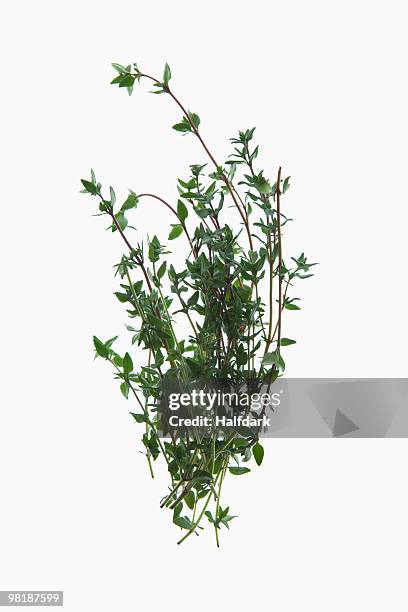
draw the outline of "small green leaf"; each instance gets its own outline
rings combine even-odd
[[[184,498],[187,505],[191,510],[194,508],[195,502],[195,496],[194,492],[190,490]]]
[[[126,293],[116,292],[114,294],[121,303],[125,303],[130,300],[129,299]]]
[[[133,364],[131,356],[126,351],[126,353],[123,360],[123,371],[125,375],[127,375],[133,371]]]
[[[156,235],[154,235],[149,244],[148,254],[149,260],[155,263],[159,260],[160,254],[162,250],[161,247],[160,243]]]
[[[138,199],[135,193],[131,191],[127,198],[123,204],[121,208],[122,213],[123,212],[130,209],[136,208],[136,207],[138,203]]]
[[[285,309],[290,310],[300,310],[301,308],[297,305],[293,303],[286,303],[284,306]]]
[[[139,414],[130,412],[131,416],[132,415],[136,422],[141,423],[146,422],[147,419],[146,418],[145,414]]]
[[[112,63],[111,66],[120,74],[122,74],[126,72],[126,71],[125,67],[117,63]]]
[[[173,519],[179,516],[180,516],[181,512],[183,508],[183,502],[181,501],[175,506],[173,514]]]
[[[245,467],[229,467],[229,472],[234,475],[242,475],[247,473],[250,472],[250,469]]]
[[[255,186],[261,194],[268,194],[272,192],[272,189],[270,183],[263,177],[261,177]]]
[[[290,175],[288,178],[287,176],[283,182],[282,190],[282,194],[284,194],[290,186],[289,182],[290,178]]]
[[[262,361],[263,365],[268,366],[273,365],[280,370],[283,371],[285,370],[285,363],[281,355],[280,355],[279,351],[276,350],[274,351],[266,354],[263,359]]]
[[[127,382],[123,382],[120,386],[120,389],[123,395],[127,400],[128,398],[130,388],[128,383]]]
[[[278,362],[278,367],[282,373],[285,369],[285,363],[281,355],[279,355]]]
[[[157,271],[157,275],[158,279],[161,279],[164,275],[166,271],[167,265],[167,263],[168,262],[164,261],[163,262]]]
[[[214,522],[215,522],[213,517],[211,511],[205,511],[205,515],[208,519],[210,523],[214,524]]]
[[[115,218],[118,224],[122,231],[124,231],[128,224],[128,221],[126,217],[123,212],[124,211],[119,211],[115,216]],[[117,229],[116,225],[114,223],[112,226],[112,231],[116,231]]]
[[[173,227],[169,234],[168,239],[171,240],[175,239],[181,235],[183,231],[183,229],[181,225],[173,225]]]
[[[288,338],[281,338],[281,342],[280,340],[281,346],[288,346],[296,343],[296,341]]]
[[[97,186],[91,182],[84,179],[81,179],[81,182],[87,192],[93,194],[93,195],[97,194]]]
[[[266,353],[262,361],[263,365],[269,366],[270,365],[278,365],[279,356],[278,355],[277,351],[272,351],[274,352],[270,352]]]
[[[189,113],[189,117],[191,121],[196,129],[199,127],[200,123],[200,119],[198,115],[194,113],[190,112]]]
[[[199,299],[200,295],[199,291],[195,291],[192,296],[188,299],[187,304],[189,308],[190,308],[196,305]]]
[[[259,467],[262,463],[264,456],[264,449],[262,445],[258,442],[256,442],[252,449],[253,455],[256,462]]]
[[[102,341],[101,341],[95,336],[93,336],[93,341],[96,352],[100,357],[105,358],[105,359],[109,357],[109,351]]]
[[[179,218],[181,222],[183,222],[187,219],[188,215],[188,210],[184,203],[179,199],[177,205],[177,213]]]
[[[110,201],[112,208],[113,208],[116,201],[116,195],[112,187],[110,185]]]
[[[169,66],[166,62],[163,75],[163,82],[165,86],[167,86],[171,78],[171,71]]]
[[[194,527],[193,523],[186,517],[176,516],[173,520],[174,524],[183,529],[190,530]]]
[[[176,124],[172,126],[174,130],[184,133],[190,132],[192,131],[191,126],[187,118],[183,116],[182,122]]]
[[[119,86],[120,88],[125,87],[131,87],[134,85],[134,81],[135,79],[132,75],[126,74],[120,81]]]

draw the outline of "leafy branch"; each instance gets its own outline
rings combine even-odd
[[[161,80],[145,73],[135,64],[125,66],[113,64],[116,74],[112,82],[131,93],[144,79],[153,84],[153,94],[167,94],[183,114],[173,128],[178,134],[191,134],[197,139],[212,167],[209,171],[206,163],[190,165],[187,177],[177,179],[178,196],[176,201],[151,193],[131,189],[120,206],[113,188],[104,189],[92,169],[90,178],[82,179],[83,192],[97,199],[98,215],[109,218],[109,231],[119,234],[126,248],[115,268],[121,288],[115,294],[120,303],[124,305],[131,324],[125,325],[131,334],[131,345],[148,353],[148,360],[137,364],[131,349],[122,356],[113,349],[116,337],[103,341],[94,336],[95,355],[112,363],[122,395],[137,405],[137,412],[131,412],[133,419],[145,427],[142,440],[150,474],[153,478],[153,464],[161,455],[165,460],[170,478],[169,491],[163,496],[161,507],[172,511],[174,525],[185,531],[180,544],[193,534],[199,535],[204,518],[214,527],[216,542],[219,547],[219,532],[235,518],[221,502],[222,488],[226,475],[241,476],[251,471],[245,464],[253,459],[258,466],[262,464],[264,452],[257,435],[250,431],[235,430],[228,435],[214,428],[204,435],[198,431],[172,431],[165,436],[159,408],[163,383],[170,378],[183,384],[199,379],[210,381],[224,380],[253,389],[258,384],[270,385],[286,371],[281,348],[295,344],[295,340],[283,336],[284,313],[299,310],[299,298],[289,295],[295,282],[313,275],[309,270],[317,264],[308,262],[303,252],[299,257],[284,258],[283,235],[291,219],[283,212],[282,199],[290,186],[290,177],[283,178],[280,166],[273,180],[256,168],[259,146],[253,146],[254,128],[239,132],[231,141],[234,151],[221,165],[201,135],[201,118],[185,106],[170,88],[171,70],[166,63]],[[134,245],[129,238],[129,216],[136,214],[142,200],[149,200],[170,212],[174,222],[170,224],[167,242],[163,244],[157,236],[143,237]],[[185,266],[178,271],[167,258],[174,241],[183,235],[185,239]],[[181,315],[189,325],[190,335],[181,339],[176,331],[176,324]],[[224,207],[230,205],[237,211],[233,225],[224,221]],[[244,234],[246,246],[241,243]]]

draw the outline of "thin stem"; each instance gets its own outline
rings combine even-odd
[[[184,221],[181,221],[175,208],[164,199],[154,194],[147,193],[143,193],[136,196],[139,198],[145,197],[149,197],[161,202],[176,216],[184,231],[189,242],[192,251],[195,256],[195,250],[190,236],[188,230]]]
[[[177,542],[178,546],[180,544],[185,540],[195,531],[201,520],[208,506],[211,499],[212,493],[213,495],[213,490],[211,489],[206,499],[206,501],[197,519],[193,525],[193,527]],[[219,476],[220,476],[220,472],[218,472],[216,479],[214,483],[214,487],[217,484]]]
[[[152,466],[151,457],[151,453],[149,448],[146,449],[146,454],[149,468],[152,479],[154,479],[154,474]],[[152,351],[150,348],[148,358],[148,365],[150,368],[151,361]],[[145,409],[147,413],[148,411],[148,400],[146,396],[145,401]],[[149,430],[149,425],[150,424],[146,423],[146,434],[148,434]]]
[[[281,167],[279,167],[278,172],[276,190],[277,218],[278,244],[278,277],[279,281],[278,290],[278,301],[279,305],[278,322],[278,329],[277,350],[280,351],[281,333],[282,309],[282,281],[283,281],[281,272],[282,268],[282,248],[281,225],[280,197],[281,193],[280,191],[281,171]]]
[[[272,244],[270,234],[268,234],[267,241],[267,247],[269,267],[269,312],[268,335],[265,350],[265,354],[268,352],[271,341],[272,336],[273,316],[273,265],[272,248]]]
[[[147,411],[141,402],[133,386],[130,382],[131,381],[127,381],[131,390],[143,411],[147,420],[146,422],[147,422],[153,431],[156,437],[158,444],[167,464],[169,464],[169,462],[168,458],[157,431],[154,425],[150,419]]]
[[[220,502],[221,491],[223,482],[227,467],[228,461],[227,461],[222,469],[221,479],[220,480],[217,499],[215,513],[215,523],[214,521],[216,539],[217,547],[220,547],[219,538],[219,533],[218,535],[219,528],[217,524]]]
[[[152,479],[154,479],[154,474],[152,466],[151,458],[151,454],[148,448],[146,454],[149,469],[150,473]],[[149,428],[149,426],[146,422],[146,434],[148,434]]]
[[[132,253],[134,250],[124,233],[113,212],[113,210],[111,206],[108,211],[108,213],[111,217],[114,223],[117,230],[126,244],[128,248]]]
[[[175,334],[173,326],[169,312],[163,295],[161,290],[160,281],[156,284],[158,292],[160,296],[163,307],[166,314],[167,320],[168,325],[172,335],[175,346],[178,350],[179,343]],[[185,359],[181,354],[181,361],[180,365],[186,376],[186,380],[188,377],[188,372]],[[156,275],[155,264],[153,261],[153,267],[154,277],[157,278]]]
[[[286,283],[285,291],[284,291],[281,309],[283,313],[285,301],[287,294],[288,287],[290,283],[290,281],[289,279]],[[273,342],[275,338],[276,333],[278,329],[278,325],[279,321],[277,321],[272,336],[271,342]]]
[[[168,461],[167,455],[161,441],[157,431],[154,425],[150,419],[148,412],[147,407],[143,406],[141,401],[129,379],[126,380],[126,381],[135,398],[142,410],[146,418],[146,422],[152,430],[157,440],[159,446],[165,459],[167,464],[169,464],[169,459]],[[114,366],[119,373],[121,373],[119,368],[113,361],[109,356],[108,358],[109,362]]]
[[[240,215],[246,229],[251,250],[253,250],[253,243],[248,221],[246,220],[245,208],[242,210],[240,203],[235,194],[233,185],[223,171],[201,136],[198,129],[195,125],[190,117],[190,115],[184,106],[167,85],[163,87],[164,91],[166,91],[177,105],[182,111],[190,126],[192,131],[196,136],[212,162],[222,178]],[[161,83],[158,79],[144,73],[136,73],[135,77],[144,77],[149,79],[156,83]]]
[[[133,248],[126,237],[122,229],[113,212],[112,207],[109,207],[108,213],[111,217],[115,225],[121,236],[131,252],[135,252]],[[135,256],[135,261],[141,269],[144,276],[150,292],[152,292],[152,286],[142,259],[139,257]]]
[[[183,479],[181,479],[177,484],[171,491],[169,495],[161,502],[160,507],[162,508],[167,505],[167,504],[174,494],[178,489],[182,483],[183,481]]]

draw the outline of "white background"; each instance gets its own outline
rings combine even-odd
[[[139,433],[105,363],[92,361],[92,333],[105,338],[123,330],[123,309],[111,294],[116,288],[112,267],[123,251],[117,237],[104,232],[104,221],[92,217],[94,201],[79,195],[79,180],[93,167],[103,184],[112,184],[122,198],[129,187],[175,199],[175,177],[185,175],[188,164],[206,161],[196,142],[169,129],[181,116],[166,96],[150,96],[145,85],[132,96],[110,86],[111,62],[137,61],[144,70],[160,76],[166,60],[172,66],[174,91],[202,118],[202,132],[221,160],[228,152],[228,137],[255,124],[265,167],[274,177],[278,163],[294,178],[285,203],[295,220],[286,242],[296,256],[303,249],[310,258],[321,262],[316,276],[298,289],[304,308],[289,318],[286,335],[299,339],[286,355],[288,376],[406,377],[406,233],[408,220],[406,190],[407,97],[406,82],[406,19],[404,2],[259,2],[247,2],[6,2],[1,9],[2,104],[1,123],[2,214],[1,241],[2,289],[0,471],[0,589],[64,589],[67,611],[163,609],[180,610],[257,609],[335,611],[406,611],[408,600],[404,583],[407,545],[406,440],[267,440],[265,465],[248,476],[226,482],[226,495],[238,517],[217,551],[211,530],[176,547],[178,532],[157,503],[166,485],[164,470],[151,483],[140,450]],[[151,201],[139,209],[132,222],[139,228],[164,236],[170,219]]]

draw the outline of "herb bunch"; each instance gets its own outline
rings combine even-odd
[[[116,75],[112,82],[132,94],[134,87],[147,80],[153,84],[153,93],[169,96],[181,112],[181,120],[172,127],[179,133],[189,134],[197,140],[207,158],[206,163],[190,165],[188,176],[177,181],[178,197],[176,202],[169,202],[159,194],[131,191],[120,206],[113,188],[105,191],[92,170],[90,179],[82,179],[83,192],[97,199],[100,215],[108,218],[111,231],[119,235],[126,249],[115,269],[121,284],[115,296],[125,305],[130,322],[126,327],[131,334],[131,344],[145,350],[145,363],[135,365],[133,350],[121,355],[112,348],[117,336],[104,341],[94,337],[96,355],[111,363],[125,399],[131,399],[137,409],[131,416],[143,427],[142,441],[150,474],[154,478],[153,465],[160,456],[166,464],[170,479],[169,489],[161,501],[161,507],[171,509],[173,521],[183,532],[179,544],[201,529],[204,516],[213,527],[218,547],[220,528],[228,527],[233,517],[220,496],[226,474],[241,475],[251,471],[245,464],[253,457],[258,466],[263,462],[264,450],[256,435],[240,430],[226,436],[215,430],[205,437],[181,433],[165,438],[160,435],[160,416],[157,409],[162,381],[169,376],[182,381],[204,378],[208,380],[222,379],[246,384],[250,389],[255,380],[271,385],[286,370],[281,348],[296,343],[282,334],[283,312],[300,310],[299,299],[291,294],[295,280],[310,278],[312,265],[303,253],[288,260],[284,258],[282,237],[287,223],[291,221],[282,210],[282,197],[289,187],[290,177],[284,177],[280,166],[272,179],[257,168],[258,147],[253,144],[254,128],[241,131],[231,140],[232,153],[224,163],[219,163],[201,135],[199,115],[185,108],[170,88],[171,72],[167,63],[161,80],[144,73],[136,64],[125,66],[114,63]],[[132,240],[128,219],[142,199],[153,199],[173,215],[166,245],[156,236]],[[178,270],[166,258],[176,239],[178,249],[185,248],[185,268]],[[237,215],[234,227],[222,220],[225,206],[233,206]],[[184,318],[190,329],[188,338],[177,337],[176,320]]]

